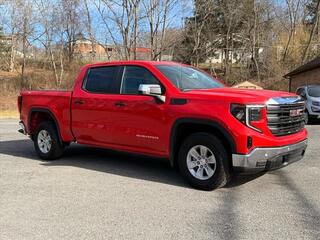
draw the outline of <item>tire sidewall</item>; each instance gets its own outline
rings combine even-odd
[[[34,138],[34,146],[37,153],[41,159],[48,160],[52,160],[57,158],[61,156],[63,152],[63,148],[60,143],[59,140],[55,126],[50,122],[42,122],[38,127],[35,133]],[[39,132],[42,130],[46,130],[49,134],[51,138],[51,147],[48,153],[43,153],[40,149],[38,145],[38,138]]]
[[[305,116],[305,123],[307,126],[310,122],[310,115],[308,111],[306,111]]]
[[[181,146],[179,153],[178,165],[181,173],[193,187],[204,190],[212,190],[219,187],[225,185],[228,179],[228,173],[227,171],[229,167],[227,163],[228,159],[228,155],[225,148],[222,144],[215,136],[205,133],[197,133],[193,134],[186,139]],[[194,177],[190,172],[187,166],[187,155],[190,149],[197,145],[202,145],[207,147],[211,150],[214,155],[216,159],[216,168],[213,176],[206,180],[201,180]]]

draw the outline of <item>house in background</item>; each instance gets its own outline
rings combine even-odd
[[[76,57],[81,58],[88,60],[90,60],[94,55],[95,60],[99,61],[112,60],[116,60],[118,59],[118,55],[116,50],[113,46],[98,44],[100,43],[93,43],[89,40],[82,37],[79,37],[75,42],[74,53]]]
[[[252,83],[248,81],[244,81],[244,82],[237,84],[231,87],[235,88],[250,89],[260,90],[263,89],[262,87]]]
[[[252,53],[249,51],[244,47],[245,41],[248,41],[248,39],[244,39],[241,35],[237,34],[233,34],[232,36],[232,40],[230,44],[233,47],[230,47],[228,51],[225,51],[224,40],[224,36],[219,34],[218,34],[214,40],[209,46],[214,48],[212,55],[208,57],[205,61],[205,63],[217,64],[221,64],[222,63],[228,58],[229,62],[234,64],[237,63],[241,63],[239,62],[245,63],[250,62],[252,58]],[[264,53],[264,50],[262,47],[258,48],[256,54],[260,56]]]
[[[289,91],[294,93],[299,86],[308,85],[320,85],[320,57],[317,57],[311,61],[295,69],[284,76],[285,78],[289,79]]]
[[[121,46],[110,45],[106,45],[96,42],[92,43],[92,41],[86,38],[80,33],[75,43],[74,50],[75,57],[83,59],[90,61],[94,55],[94,61],[115,61],[123,59],[120,54],[124,52],[124,48]],[[130,49],[132,57],[135,50],[136,54],[136,58],[139,60],[146,60],[150,59],[151,49],[146,47],[139,47]]]
[[[226,58],[226,56],[224,50],[215,50],[212,57],[208,57],[205,61],[205,63],[220,64],[224,62]],[[240,61],[241,56],[241,52],[236,50],[229,52],[229,58],[228,58],[230,62],[235,63]]]
[[[136,49],[132,48],[130,51],[132,52],[132,56],[134,51],[136,52],[136,56],[137,60],[149,60],[150,58],[151,53],[151,49],[146,47],[137,47]]]
[[[234,50],[230,50],[228,54],[229,54],[228,58],[230,62],[234,63],[243,62],[247,62],[251,61],[252,55],[251,53],[246,52],[245,53],[243,49],[232,49]],[[212,57],[208,57],[205,61],[205,63],[207,63],[220,64],[224,62],[226,58],[226,54],[224,50],[222,49],[218,49],[216,50],[215,50]],[[260,55],[263,54],[263,48],[259,48],[258,50],[258,54]]]
[[[13,39],[13,36],[9,36],[4,34],[3,29],[4,28],[0,27],[0,45],[3,46],[7,46],[9,48],[11,47]]]

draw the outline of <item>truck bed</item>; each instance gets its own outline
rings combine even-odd
[[[47,109],[53,114],[55,119],[59,119],[58,123],[60,129],[62,138],[68,140],[73,138],[71,130],[71,122],[70,107],[72,96],[72,91],[40,90],[42,91],[22,91],[21,94],[22,99],[21,108],[21,118],[25,123],[29,123],[29,118],[33,110],[42,109]],[[30,126],[26,126],[27,131],[30,132]]]

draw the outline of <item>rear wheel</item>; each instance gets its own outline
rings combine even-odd
[[[183,143],[180,149],[178,162],[180,171],[189,183],[193,187],[203,190],[212,190],[216,188],[224,186],[228,181],[230,177],[230,174],[228,162],[228,155],[226,150],[222,143],[213,135],[205,133],[196,133],[189,136]]]
[[[35,149],[40,158],[46,160],[51,160],[56,159],[62,156],[64,148],[60,143],[55,125],[51,122],[42,122],[38,127],[34,136],[34,143]]]

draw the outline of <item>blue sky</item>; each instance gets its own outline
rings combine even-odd
[[[169,23],[169,27],[174,28],[178,28],[182,27],[184,23],[184,19],[187,17],[192,16],[193,12],[193,0],[178,0],[175,8],[171,13],[169,17],[170,21]],[[92,12],[92,19],[94,27],[95,34],[98,40],[102,42],[106,41],[105,40],[105,28],[104,23],[101,22],[101,18],[99,13],[94,4],[91,4],[90,9],[91,14]],[[142,23],[139,30],[143,32],[147,32],[149,29],[147,24]],[[120,36],[119,34],[118,39],[120,41],[121,41]],[[112,27],[112,22],[110,22],[110,26]],[[113,27],[116,29],[115,25]]]
[[[169,17],[170,21],[169,26],[173,28],[178,28],[182,26],[184,21],[184,18],[192,15],[193,0],[178,0],[175,8],[171,13]],[[93,30],[98,41],[105,43],[106,36],[106,32],[105,25],[102,23],[100,15],[98,11],[92,1],[88,0],[89,6],[90,11],[93,23]],[[10,16],[5,13],[10,9],[5,5],[0,6],[0,26],[3,26],[5,31],[10,35],[10,28],[8,27],[10,23]],[[35,28],[35,35],[40,35],[43,31],[40,25],[38,27],[36,23]],[[148,32],[148,25],[142,23],[139,30],[143,32]],[[114,29],[114,32],[120,31],[116,28],[115,24],[109,21],[110,25],[109,26]],[[42,45],[38,42],[32,40],[32,43],[39,47]],[[114,34],[119,42],[121,42],[120,34]],[[54,3],[62,0],[48,0]],[[85,20],[85,16],[83,16],[83,20]],[[33,36],[34,39],[38,36]],[[112,41],[107,43],[112,44]],[[35,10],[35,16],[37,13]],[[28,0],[22,0],[25,1],[30,1]]]
[[[186,17],[192,16],[193,12],[193,0],[179,0],[175,8],[171,13],[169,19],[171,19],[169,27],[174,28],[180,28],[183,24]],[[105,43],[106,35],[107,37],[105,26],[101,21],[100,16],[94,4],[89,0],[89,6],[92,17],[93,25],[93,29],[96,37],[101,43]],[[8,19],[3,18],[3,15],[0,8],[0,27],[2,24],[5,28],[5,22],[8,22]],[[142,24],[139,30],[146,33],[149,29],[147,24]],[[285,0],[271,0],[276,5],[281,5],[285,4]],[[110,26],[114,29],[114,33],[118,31],[114,24],[110,21]],[[118,42],[121,42],[120,34],[114,34],[116,37]],[[41,32],[40,26],[37,30],[37,32]],[[112,44],[112,41],[108,41],[109,44]],[[54,1],[58,2],[58,0],[50,0]],[[2,11],[5,10],[3,6]],[[9,30],[6,27],[5,30]],[[34,44],[38,45],[37,43]],[[85,18],[85,16],[82,17]],[[26,1],[28,0],[23,0]]]

